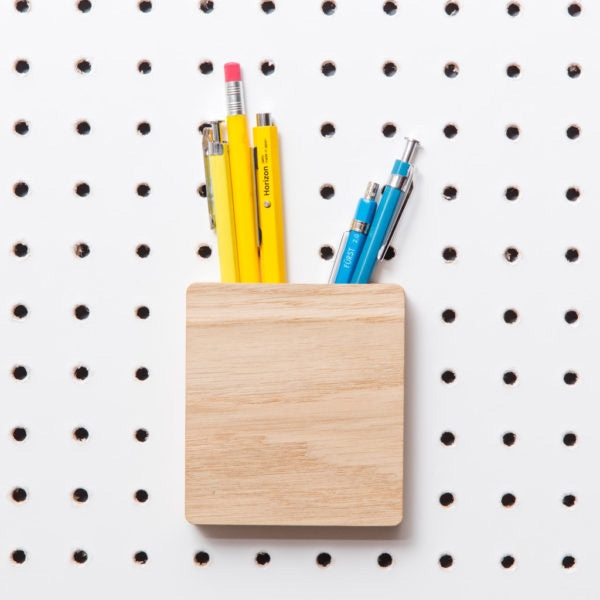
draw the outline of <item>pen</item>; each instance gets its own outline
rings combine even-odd
[[[377,208],[376,198],[379,187],[377,183],[369,182],[365,192],[364,197],[359,200],[353,220],[351,224],[350,230],[345,233],[341,242],[337,271],[334,266],[333,276],[334,282],[339,284],[350,283],[358,260],[366,240],[368,232]]]
[[[413,167],[412,162],[419,143],[416,139],[408,139],[401,159],[395,161],[389,181],[383,190],[379,205],[352,278],[351,283],[368,283],[372,274],[373,269],[378,258],[382,258],[382,250],[389,241],[406,203],[413,176]]]
[[[270,113],[259,113],[257,117],[257,126],[253,127],[254,155],[256,174],[256,184],[259,226],[259,255],[262,283],[285,283],[286,277],[284,234],[280,168],[277,127],[273,124]]]
[[[231,182],[229,172],[229,161],[228,144],[222,142],[220,121],[212,121],[209,129],[204,129],[207,136],[206,156],[208,167],[206,174],[207,186],[207,198],[212,198],[214,205],[214,216],[221,276],[221,282],[233,283],[240,281],[235,225],[232,197]]]
[[[212,184],[210,176],[210,168],[208,158],[208,145],[211,140],[212,142],[212,131],[211,127],[205,127],[202,136],[202,144],[204,164],[206,183],[205,182],[206,191],[206,195],[208,208],[210,228],[214,230],[215,228],[214,203],[214,197],[212,189]]]
[[[258,236],[254,190],[254,174],[246,119],[240,65],[234,62],[225,64],[226,97],[227,103],[227,129],[229,149],[229,158],[237,248],[240,282],[261,282],[258,249]]]

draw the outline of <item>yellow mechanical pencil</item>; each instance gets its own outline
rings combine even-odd
[[[256,184],[260,237],[260,248],[259,253],[262,283],[286,283],[286,274],[284,232],[280,167],[277,128],[273,125],[270,113],[259,113],[257,117],[257,125],[253,130],[253,137],[255,148]]]
[[[254,176],[247,124],[244,109],[243,87],[241,79],[241,72],[239,63],[226,63],[225,68],[227,111],[227,130],[229,149],[229,157],[235,224],[240,282],[261,282],[258,249],[258,230],[254,189]]]
[[[227,144],[221,141],[220,121],[212,121],[206,151],[208,170],[206,174],[208,199],[214,203],[214,216],[221,276],[221,282],[232,283],[240,281],[233,206],[231,183],[229,171],[229,156]]]

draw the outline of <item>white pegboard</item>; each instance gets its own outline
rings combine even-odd
[[[457,0],[457,14],[437,0],[399,0],[389,16],[380,0],[338,0],[334,14],[324,15],[319,1],[274,0],[275,10],[266,15],[258,1],[214,0],[212,12],[204,13],[196,0],[155,0],[145,14],[134,0],[92,0],[89,12],[79,11],[75,0],[29,0],[29,11],[19,12],[11,0],[0,2],[0,271],[2,278],[0,313],[0,598],[9,598],[257,598],[596,598],[600,487],[595,472],[599,451],[595,343],[600,333],[598,267],[596,144],[600,130],[596,91],[600,68],[595,40],[600,23],[599,2],[581,1],[579,13],[563,0],[521,0],[519,13],[510,17],[505,0]],[[319,257],[321,246],[335,246],[368,179],[384,181],[408,134],[422,140],[416,189],[394,243],[397,255],[379,270],[378,280],[403,284],[408,298],[405,520],[397,529],[195,528],[184,520],[184,293],[189,282],[218,280],[218,257],[200,258],[198,247],[216,245],[198,189],[203,182],[200,124],[224,114],[222,65],[230,59],[242,62],[249,112],[272,111],[281,133],[290,281],[326,282],[331,263]],[[76,243],[87,243],[91,253],[82,259],[73,254]],[[328,121],[336,126],[333,137],[321,137],[320,127]],[[318,189],[332,183],[336,195],[324,201]],[[335,62],[336,72],[327,78],[320,70],[325,61]],[[257,552],[267,552],[272,560],[262,567],[254,562]],[[315,562],[322,551],[333,557],[326,569]],[[381,135],[386,122],[397,126],[394,138]],[[77,442],[72,431],[86,427],[89,439]],[[78,365],[89,369],[85,381],[72,376]],[[75,124],[86,120],[91,133],[79,136]],[[90,308],[86,320],[73,316],[78,305]],[[87,490],[87,502],[73,501],[76,488]],[[519,126],[518,140],[507,139],[506,127]],[[15,426],[27,429],[23,442],[12,438]],[[516,262],[504,260],[509,246],[519,250]],[[398,66],[391,78],[382,73],[386,61]],[[73,191],[82,181],[91,191],[82,198]],[[565,135],[570,125],[581,127],[578,140]],[[28,184],[26,196],[12,192],[18,181]],[[391,567],[378,566],[380,553],[391,555]],[[20,119],[29,125],[25,136],[13,131]],[[574,386],[562,381],[569,370],[579,375]],[[11,373],[20,364],[28,377],[17,381]],[[449,140],[442,131],[454,123],[459,133]],[[198,551],[209,554],[205,567],[193,560]],[[266,77],[259,67],[270,60],[276,69]],[[581,191],[576,201],[564,197],[569,186]],[[26,491],[24,502],[11,499],[15,487]],[[514,386],[502,382],[507,371],[518,374]],[[444,431],[455,435],[452,446],[439,442]],[[447,62],[458,66],[457,77],[445,76]],[[455,248],[456,260],[446,263],[443,249]],[[503,322],[507,308],[517,312],[514,324]],[[28,309],[24,319],[12,316],[19,303]],[[506,200],[507,187],[519,188],[518,199]],[[446,308],[456,311],[452,324],[441,319]],[[88,561],[78,565],[71,557],[82,549]],[[13,255],[17,242],[27,246],[27,256]],[[145,259],[135,254],[140,243],[151,248]],[[134,377],[140,366],[150,371],[145,382]],[[146,198],[135,193],[142,182],[151,186]],[[151,125],[148,136],[135,131],[141,121]],[[139,306],[149,307],[149,319],[135,317]],[[564,322],[568,309],[579,313],[576,323]],[[22,565],[11,559],[16,549],[26,552]],[[511,508],[500,502],[508,492],[517,499]],[[83,58],[92,66],[87,74],[75,68]],[[453,201],[442,196],[448,185],[457,188]],[[517,434],[513,446],[502,444],[506,432]],[[578,249],[578,261],[565,260],[568,248]],[[135,490],[147,490],[147,502],[135,501]],[[574,447],[562,442],[569,431],[577,435]],[[144,443],[134,438],[140,427],[150,434]],[[454,494],[451,506],[440,505],[443,493]],[[446,369],[456,375],[453,384],[440,379]],[[137,71],[141,60],[152,64],[147,75]],[[198,65],[210,61],[214,70],[203,75]],[[578,78],[567,74],[571,64],[581,65]],[[14,69],[18,60],[28,61],[27,73]],[[513,63],[520,67],[519,77],[506,76]],[[443,555],[453,557],[450,568],[439,566]],[[504,556],[515,557],[511,568],[500,565]],[[134,561],[137,552],[147,553],[145,565]],[[576,559],[571,569],[563,566],[564,556]],[[562,504],[568,494],[576,497],[572,507]]]

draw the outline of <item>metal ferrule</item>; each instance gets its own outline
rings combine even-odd
[[[257,113],[256,118],[257,127],[258,126],[268,126],[272,125],[272,121],[271,114],[269,113]]]
[[[354,221],[353,219],[350,229],[350,231],[352,231],[360,233],[367,234],[367,233],[369,229],[369,223],[368,223],[361,221],[355,219]]]
[[[217,120],[218,121],[210,121],[210,128],[205,129],[203,133],[209,132],[208,138],[208,142],[206,148],[206,155],[223,155],[223,145],[221,135],[221,121]]]
[[[241,81],[234,81],[230,82],[226,82],[226,97],[227,115],[237,115],[245,113],[245,106],[243,94],[243,87]]]

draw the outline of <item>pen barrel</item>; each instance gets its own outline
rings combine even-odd
[[[260,239],[259,257],[262,283],[284,283],[286,279],[286,270],[281,176],[277,127],[273,125],[260,125],[253,128],[253,136],[255,148],[255,166],[258,214],[259,219]]]
[[[347,236],[347,239],[339,265],[336,277],[334,282],[337,284],[344,284],[351,283],[354,271],[364,246],[367,235],[350,229]]]
[[[227,125],[230,173],[233,196],[233,205],[240,281],[250,283],[261,282],[258,252],[258,242],[255,198],[254,193],[254,173],[245,115],[232,115],[227,117]]]

